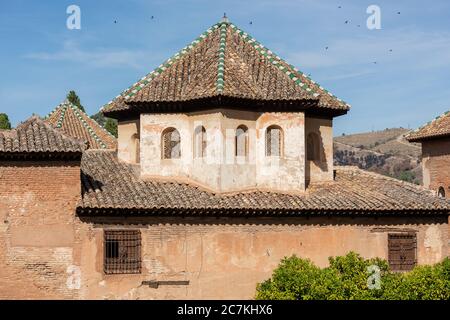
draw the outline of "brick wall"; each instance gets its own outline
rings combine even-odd
[[[68,285],[73,263],[75,206],[80,194],[80,162],[12,162],[0,162],[0,268],[1,272],[0,283],[0,298],[73,298],[75,293]]]
[[[429,188],[437,192],[440,187],[444,188],[447,199],[450,199],[450,138],[442,139],[422,142],[423,171],[424,181],[424,186]]]

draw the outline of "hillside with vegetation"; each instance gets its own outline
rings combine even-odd
[[[334,138],[334,161],[336,165],[352,165],[367,170],[386,175],[406,181],[420,184],[422,180],[422,171],[420,161],[421,149],[420,144],[410,143],[403,137],[410,131],[401,127],[379,131],[370,132],[348,135],[344,134]]]

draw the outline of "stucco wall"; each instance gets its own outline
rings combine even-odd
[[[310,259],[320,266],[326,266],[329,256],[344,255],[350,251],[355,251],[367,258],[376,257],[387,259],[388,255],[387,237],[389,232],[416,232],[418,243],[418,264],[433,264],[444,258],[447,252],[447,218],[353,218],[277,218],[242,219],[236,218],[225,219],[189,218],[128,218],[126,222],[122,219],[94,219],[82,218],[85,222],[79,232],[89,234],[83,242],[83,252],[80,266],[82,283],[80,298],[137,299],[225,299],[254,298],[256,284],[268,278],[282,258],[293,254]],[[134,275],[103,275],[103,229],[127,228],[141,230],[142,240],[142,274]],[[150,280],[189,281],[189,285],[162,285],[155,289],[141,283]]]
[[[423,177],[423,182],[424,186],[437,192],[439,187],[443,187],[446,193],[446,197],[450,199],[450,138],[443,139],[428,141],[424,141],[422,144],[422,155]]]
[[[73,273],[78,271],[74,267],[77,263],[74,258],[75,244],[75,207],[80,194],[80,162],[0,162],[0,298],[39,298],[43,299],[52,298],[75,298],[77,294],[76,285],[70,280]]]
[[[132,120],[128,121],[118,121],[118,159],[126,163],[135,164],[139,162],[139,149],[140,139],[139,135],[140,129],[140,124],[139,120]]]

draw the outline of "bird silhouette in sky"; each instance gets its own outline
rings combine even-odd
[[[154,18],[153,14],[151,17],[152,21]]]
[[[396,13],[399,15],[402,13],[399,11]]]
[[[114,20],[114,24],[118,23],[117,22],[117,20]]]
[[[252,21],[250,21],[249,24],[252,25]]]
[[[349,20],[347,20],[346,19],[345,24],[348,24],[349,22]]]
[[[329,47],[327,46],[326,45],[325,50],[328,50]]]
[[[343,6],[338,6],[339,9],[343,8],[341,7]]]

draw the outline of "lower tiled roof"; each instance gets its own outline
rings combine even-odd
[[[403,214],[409,212],[449,214],[450,203],[438,198],[430,191],[418,186],[398,180],[351,167],[338,167],[336,171],[336,179],[332,182],[311,184],[305,193],[290,194],[265,191],[252,191],[229,194],[215,194],[186,183],[153,181],[143,181],[138,178],[138,174],[131,165],[118,162],[115,152],[100,150],[87,150],[83,156],[82,163],[82,197],[76,212],[81,214],[98,213],[106,214],[117,213],[167,214],[184,213],[209,214],[213,213],[246,215],[271,213],[292,215],[299,214],[333,212],[341,214],[354,213],[362,214],[389,213]]]
[[[406,139],[411,142],[419,142],[423,140],[439,138],[450,137],[450,110],[440,116],[429,122],[425,125],[407,135]]]
[[[0,133],[0,154],[19,154],[42,153],[81,153],[86,147],[86,142],[81,140],[76,139],[66,135],[62,132],[55,129],[41,119],[37,116],[32,116],[32,117],[18,125],[15,129],[9,130],[2,130]]]

